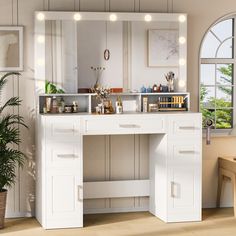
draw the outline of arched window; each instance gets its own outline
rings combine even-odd
[[[200,111],[203,115],[203,119],[209,118],[213,120],[214,124],[214,129],[233,129],[234,105],[234,81],[235,55],[236,55],[234,39],[235,18],[232,17],[219,21],[210,28],[206,34],[203,40],[200,53]]]

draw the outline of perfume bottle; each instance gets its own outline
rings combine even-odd
[[[143,112],[146,112],[144,113],[148,112],[148,97],[143,97]]]
[[[122,114],[123,112],[123,108],[122,101],[120,97],[120,96],[117,97],[116,106],[116,114]]]
[[[56,96],[53,96],[52,101],[52,113],[58,113],[58,102]]]

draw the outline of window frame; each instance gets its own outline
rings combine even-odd
[[[213,135],[218,136],[229,136],[236,125],[236,34],[235,36],[236,30],[236,14],[234,14],[224,17],[223,17],[218,20],[208,28],[208,29],[204,35],[200,45],[199,56],[199,98],[198,109],[200,113],[201,111],[201,99],[200,95],[201,89],[201,78],[201,65],[206,64],[211,64],[215,65],[224,64],[232,64],[233,69],[232,76],[232,83],[233,84],[228,87],[232,87],[232,113],[233,111],[232,118],[232,128],[217,129],[217,128],[212,129]],[[232,34],[232,46],[233,46],[232,53],[232,58],[201,58],[201,54],[205,38],[214,26],[221,22],[230,19],[234,20],[233,21]],[[222,44],[220,45],[219,45],[215,53],[215,57],[217,54],[218,50]],[[216,91],[217,85],[216,87],[216,83],[214,83],[213,87]],[[223,41],[224,43],[229,37],[225,39]],[[205,130],[206,129],[203,124],[203,130]],[[207,87],[211,87],[212,86],[205,86]]]

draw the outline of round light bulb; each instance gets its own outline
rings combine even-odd
[[[179,37],[179,42],[180,44],[184,44],[186,42],[186,38],[184,37]]]
[[[117,15],[115,14],[111,14],[109,18],[110,18],[110,21],[116,21],[117,19]]]
[[[75,13],[73,17],[75,21],[77,21],[81,20],[81,15],[79,13]]]
[[[180,23],[181,22],[182,23],[186,21],[186,16],[184,15],[180,15],[178,19]]]
[[[181,58],[180,60],[179,58],[179,64],[180,66],[184,66],[186,63],[185,59]]]
[[[186,84],[184,80],[179,80],[178,84],[180,88],[186,87],[185,86]]]
[[[146,22],[150,22],[152,20],[152,16],[149,14],[145,15],[145,18],[144,18]]]
[[[38,66],[44,66],[45,64],[45,63],[44,59],[38,59],[37,62]]]
[[[40,43],[44,43],[45,41],[45,37],[43,35],[39,35],[37,38],[37,42]]]
[[[37,15],[37,19],[40,21],[43,21],[45,19],[45,15],[41,12],[40,11]]]

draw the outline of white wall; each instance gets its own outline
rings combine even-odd
[[[15,25],[19,24],[24,26],[24,71],[19,80],[15,79],[11,79],[3,94],[5,99],[13,95],[19,95],[23,100],[23,104],[20,108],[19,113],[25,117],[26,122],[30,128],[29,130],[22,130],[22,138],[23,142],[20,147],[28,156],[28,161],[24,170],[19,172],[16,187],[9,193],[8,204],[8,213],[15,216],[26,213],[31,213],[34,209],[34,178],[35,174],[34,163],[34,118],[35,114],[34,107],[35,103],[34,98],[33,50],[34,20],[34,11],[39,10],[75,10],[90,11],[100,11],[109,10],[109,0],[103,0],[12,0],[0,0],[0,25]],[[198,53],[201,40],[208,27],[217,19],[222,16],[231,12],[236,12],[235,0],[216,1],[212,0],[205,1],[201,0],[141,0],[139,5],[139,0],[110,0],[110,11],[132,11],[157,12],[181,12],[188,13],[188,91],[191,92],[191,106],[194,111],[198,111]],[[220,155],[234,155],[236,151],[235,146],[236,138],[217,138],[212,140],[212,145],[208,147],[203,145],[203,206],[207,207],[214,206],[217,180],[217,157]],[[229,190],[225,200],[225,204],[230,204],[231,198]]]
[[[132,22],[132,34],[131,38],[132,42],[131,65],[131,89],[139,91],[142,86],[151,87],[155,84],[160,85],[158,84],[166,85],[166,81],[165,76],[169,71],[173,71],[175,74],[175,78],[178,78],[178,67],[148,67],[148,30],[157,29],[177,29],[178,31],[179,24],[172,22],[173,23],[167,22],[149,22],[147,25],[147,22]]]

